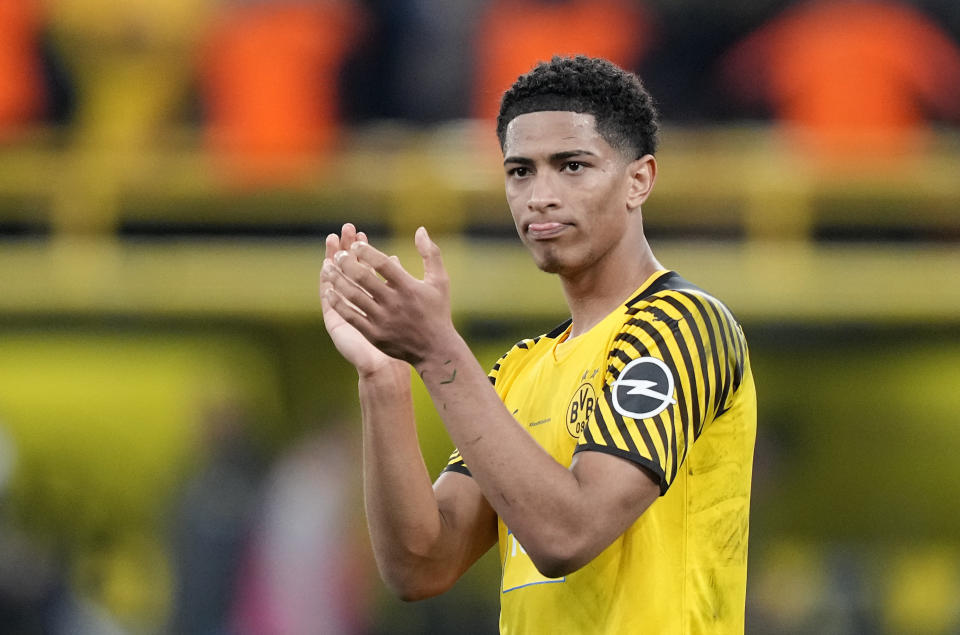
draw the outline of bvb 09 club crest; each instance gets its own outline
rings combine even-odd
[[[579,438],[590,419],[596,406],[596,395],[592,384],[588,382],[584,382],[578,388],[572,397],[567,409],[566,420],[566,425],[568,432],[572,437]]]

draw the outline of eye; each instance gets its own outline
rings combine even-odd
[[[568,161],[563,164],[562,169],[563,170],[570,173],[578,173],[583,171],[585,167],[585,164],[579,161]]]
[[[517,166],[507,170],[507,175],[511,177],[522,178],[529,175],[530,171],[528,167],[522,166]]]

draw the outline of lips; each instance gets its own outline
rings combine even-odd
[[[564,232],[570,225],[565,223],[555,222],[543,222],[539,223],[530,223],[527,227],[527,232],[530,237],[537,240],[547,239],[552,238]]]

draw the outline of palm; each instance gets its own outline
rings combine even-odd
[[[345,359],[361,370],[372,370],[392,360],[392,359],[372,345],[360,332],[348,323],[335,311],[326,302],[322,301],[324,325],[336,348]]]
[[[325,327],[336,348],[344,358],[362,372],[373,371],[394,360],[379,350],[330,306],[323,298],[324,285],[321,286],[322,315]],[[348,223],[343,226],[341,236],[331,234],[326,241],[326,257],[332,259],[337,250],[348,250],[352,243],[358,240],[366,242],[367,238],[362,232],[357,232],[353,225]]]

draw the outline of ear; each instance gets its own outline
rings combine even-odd
[[[630,179],[626,202],[628,210],[638,209],[648,198],[653,188],[657,171],[657,164],[653,155],[648,154],[631,162],[626,168]]]

